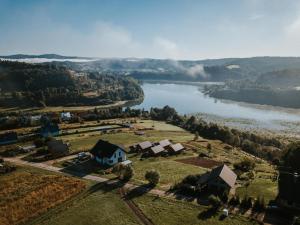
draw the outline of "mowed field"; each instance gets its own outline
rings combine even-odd
[[[17,167],[17,170],[8,174],[0,175],[0,225],[13,225],[23,223],[55,206],[76,195],[85,189],[85,183],[78,179],[50,173],[27,167]]]

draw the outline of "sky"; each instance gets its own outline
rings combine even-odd
[[[162,58],[179,59],[193,59],[265,56],[300,56],[300,0],[294,0],[86,0],[0,0],[0,55],[21,54],[36,54],[53,53],[71,56],[85,56],[106,58],[115,57]]]

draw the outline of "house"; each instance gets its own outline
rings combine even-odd
[[[57,124],[53,123],[49,123],[46,125],[41,127],[40,130],[40,135],[43,137],[49,137],[58,136],[60,131],[59,126]]]
[[[150,141],[145,141],[140,143],[139,143],[135,146],[138,153],[139,152],[145,152],[149,150],[153,145]]]
[[[169,153],[175,154],[179,153],[185,149],[180,143],[176,143],[178,144],[173,144],[169,146],[168,147],[167,149]]]
[[[149,151],[149,154],[155,156],[157,156],[163,153],[165,150],[161,145],[157,145],[152,147],[151,147]]]
[[[47,142],[48,150],[53,156],[64,156],[68,154],[69,154],[69,148],[67,144],[64,144],[62,140],[52,140]]]
[[[90,152],[93,156],[94,159],[102,165],[107,165],[112,166],[116,164],[121,162],[126,161],[126,153],[124,149],[119,146],[103,140],[99,140],[96,144],[90,151]]]
[[[70,112],[62,112],[60,115],[61,120],[63,121],[67,121],[71,120],[72,116]]]
[[[167,139],[159,141],[159,143],[158,144],[164,148],[165,148],[171,145],[172,143]]]
[[[212,169],[210,173],[207,173],[201,176],[199,182],[198,180],[198,184],[202,186],[206,186],[209,188],[214,188],[218,190],[224,190],[229,191],[233,188],[234,188],[237,177],[237,176],[229,167],[224,164],[220,166],[213,169]]]
[[[18,136],[16,132],[5,132],[7,133],[0,134],[0,145],[3,145],[15,143],[18,141]]]

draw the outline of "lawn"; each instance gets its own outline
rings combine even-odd
[[[246,195],[250,197],[256,198],[259,197],[264,197],[266,203],[267,203],[271,200],[275,200],[276,197],[278,192],[277,187],[277,181],[273,181],[270,179],[262,177],[258,177],[258,174],[255,179],[252,181],[248,187],[241,187],[237,188],[236,192],[241,198],[245,196]]]
[[[159,225],[199,225],[203,224],[208,225],[250,225],[257,224],[256,222],[250,221],[242,216],[236,215],[235,216],[231,215],[227,218],[223,220],[220,220],[220,215],[219,213],[211,215],[210,214],[207,207],[198,205],[194,203],[181,201],[173,199],[156,197],[149,195],[144,195],[134,198],[133,200],[148,218],[153,221],[154,224]]]
[[[24,167],[17,167],[16,171],[0,176],[0,225],[11,225],[23,223],[34,217],[63,202],[85,189],[85,183],[81,180],[51,173],[32,168]]]
[[[151,158],[140,160],[135,157],[129,157],[129,159],[133,161],[134,174],[133,181],[140,182],[146,182],[144,177],[147,170],[156,169],[160,174],[160,181],[159,186],[164,189],[168,189],[172,185],[176,183],[181,181],[182,179],[188,175],[195,174],[204,174],[207,170],[203,168],[174,161],[178,158],[188,157],[189,154],[186,155],[181,155],[177,157],[163,157]]]
[[[94,225],[104,224],[107,225],[137,225],[139,224],[133,214],[121,199],[116,189],[102,185],[96,184],[92,184],[85,193],[75,198],[72,202],[68,202],[59,207],[53,209],[49,211],[45,214],[31,223],[31,225],[67,225],[71,224],[82,225],[87,225],[85,224]]]

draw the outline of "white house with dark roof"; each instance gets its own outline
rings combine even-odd
[[[107,165],[112,166],[118,163],[120,163],[126,161],[126,154],[125,150],[121,147],[119,146],[103,140],[99,140],[96,144],[90,151],[91,154],[93,155],[94,159],[102,165]]]

